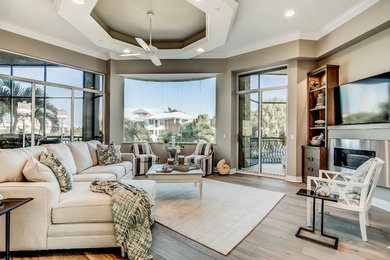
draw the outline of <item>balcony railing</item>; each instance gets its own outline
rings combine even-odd
[[[23,135],[19,134],[0,134],[0,149],[22,148],[22,143]],[[55,143],[61,143],[61,136],[49,136],[45,137],[37,135],[35,135],[35,145]],[[31,135],[27,133],[26,138],[26,147],[32,146],[31,145]],[[71,143],[71,137],[69,136],[63,136],[62,141],[62,143]],[[88,140],[83,140],[83,136],[76,136],[75,134],[74,138],[74,142],[82,141],[86,141]],[[101,136],[97,136],[93,139],[96,140],[102,141],[102,140]]]
[[[261,163],[273,163],[275,164],[282,163],[283,159],[285,156],[285,152],[284,137],[262,137],[261,158]],[[250,138],[250,150],[251,166],[258,164],[259,158],[259,138]]]

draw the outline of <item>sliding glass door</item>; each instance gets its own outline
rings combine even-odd
[[[257,174],[268,174],[281,176],[285,176],[286,158],[286,150],[285,141],[287,114],[287,67],[264,71],[239,76],[238,103],[239,136],[238,145],[238,166],[240,170]]]

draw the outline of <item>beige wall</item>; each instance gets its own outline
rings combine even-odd
[[[104,60],[96,58],[63,48],[59,47],[33,39],[0,29],[0,49],[2,50],[11,52],[55,63],[80,69],[105,74],[106,72],[106,63]]]
[[[323,57],[345,48],[375,34],[384,29],[389,27],[390,15],[390,1],[386,0],[382,0],[377,3],[357,16],[353,18],[317,41],[316,52],[316,57]]]
[[[330,64],[335,64],[340,65],[340,84],[342,84],[378,74],[390,71],[390,28],[360,42],[337,53],[325,59],[319,61],[319,65]]]

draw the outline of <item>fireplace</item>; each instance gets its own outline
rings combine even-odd
[[[341,148],[335,147],[334,149],[334,153],[333,162],[334,166],[342,167],[350,169],[356,169],[362,164],[366,161],[371,158],[375,158],[376,156],[376,152],[374,151],[361,150],[353,149]]]
[[[382,169],[382,171],[378,181],[379,186],[390,188],[390,169],[389,165],[390,159],[390,141],[386,140],[355,139],[333,138],[329,138],[328,159],[328,167],[330,170],[342,172],[352,172],[364,162],[371,158],[378,157],[384,160],[386,163]]]

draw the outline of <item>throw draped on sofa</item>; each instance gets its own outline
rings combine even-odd
[[[215,148],[213,144],[209,143],[198,143],[196,147],[195,152],[191,155],[185,157],[185,161],[187,162],[196,163],[200,164],[200,166],[203,172],[203,176],[207,176],[212,174],[213,172],[213,165]]]

